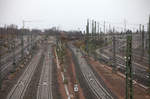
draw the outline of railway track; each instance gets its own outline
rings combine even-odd
[[[13,53],[9,53],[11,54],[8,54],[4,57],[2,58],[1,63],[0,70],[2,80],[10,71],[11,70],[13,69]],[[20,48],[16,50],[15,53],[15,62],[18,63],[20,61],[21,57],[21,48]],[[31,44],[26,44],[24,48],[25,49],[27,49],[30,45]]]
[[[11,65],[13,64],[13,58],[12,60],[7,62],[7,63],[2,65],[0,68],[0,72],[6,71],[4,70],[6,69]],[[20,60],[21,55],[17,54],[19,55],[16,55],[15,60]]]
[[[9,52],[11,53],[8,53],[2,56],[1,59],[1,64],[2,66],[9,61],[11,61],[11,60],[13,57],[13,52]],[[18,46],[19,47],[15,48],[15,56],[19,55],[20,54],[21,54],[22,47],[20,46],[22,45]],[[32,45],[29,43],[24,43],[24,51],[30,47]],[[37,40],[32,43],[34,43],[38,41],[38,38]],[[0,69],[2,68],[1,66]]]
[[[45,55],[44,64],[43,62],[43,67],[40,79],[38,88],[37,93],[37,98],[35,99],[53,99],[52,92],[52,52],[51,54],[52,51],[50,46],[48,46],[48,51],[46,51]]]
[[[99,81],[96,77],[94,73],[90,67],[89,68],[88,64],[84,58],[82,58],[83,55],[82,54],[79,50],[78,52],[77,49],[73,46],[71,44],[71,49],[76,56],[77,58],[77,60],[79,63],[81,71],[89,87],[90,88],[97,99],[114,99],[114,98],[108,89],[107,90],[101,82],[99,82]]]
[[[1,69],[0,67],[1,79],[2,79],[7,76],[8,73],[14,68],[13,63],[13,61],[10,61],[6,63],[7,64],[2,65]],[[18,56],[16,56],[16,60],[19,60],[21,58]]]
[[[5,66],[8,62],[13,61],[13,56],[14,58],[13,53],[12,51],[11,53],[10,53],[4,57],[2,57],[1,62],[0,70],[4,68],[5,68]],[[14,56],[16,56],[20,55],[21,58],[21,49],[22,48],[20,48],[16,50],[14,54],[16,55]],[[25,46],[24,49],[27,49],[29,46],[29,44]],[[16,60],[17,60],[17,59],[16,58]]]
[[[9,93],[7,97],[7,99],[23,99],[24,95],[29,84],[36,68],[39,62],[40,58],[42,54],[42,50],[40,50],[38,54],[33,57],[27,68],[26,68],[24,72],[20,77],[18,81],[14,86]]]
[[[146,68],[139,64],[135,62],[132,62],[133,74],[133,78],[138,82],[145,86],[149,85],[148,84],[148,81],[147,83],[148,79],[148,73],[146,72]],[[125,59],[124,59],[120,56],[116,55],[116,61],[118,69],[123,73],[125,73],[126,67]],[[111,60],[112,53],[111,53],[106,50],[101,52],[101,53],[102,54],[98,53],[99,50],[97,50],[97,54],[100,54],[98,55],[102,58],[101,59],[103,58],[106,62],[111,62],[112,58]]]

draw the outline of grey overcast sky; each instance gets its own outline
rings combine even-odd
[[[5,24],[9,25],[10,24],[15,24],[19,26],[20,28],[22,25],[22,20],[24,20],[33,21],[29,23],[26,23],[26,27],[35,28],[48,28],[54,26],[58,26],[62,29],[69,30],[75,30],[79,28],[83,30],[86,23],[87,18],[94,19],[102,24],[104,20],[109,23],[114,24],[122,23],[117,27],[122,27],[125,18],[127,21],[127,25],[134,24],[146,24],[148,21],[148,17],[150,14],[150,0],[0,0],[0,25],[2,26]]]

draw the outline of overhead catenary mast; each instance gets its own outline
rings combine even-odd
[[[114,34],[113,39],[113,71],[115,74],[116,70],[116,38]]]
[[[132,83],[133,79],[133,76],[132,71],[133,73],[132,68],[132,32],[128,30],[126,36],[127,34],[127,40],[126,55],[126,99],[133,99],[133,81]]]
[[[104,35],[105,33],[105,24],[106,24],[104,20],[104,26],[103,24],[104,28]]]
[[[89,20],[87,20],[86,31],[86,38],[85,42],[86,46],[86,51],[88,55],[89,53],[88,43],[89,37]]]
[[[141,46],[142,44],[141,48],[142,47],[141,53],[141,57],[143,61],[144,53],[144,24],[142,27],[141,38],[142,42]]]
[[[22,30],[23,29],[21,32],[21,44],[22,48],[21,52],[22,56],[22,60],[24,57],[24,38],[23,40],[24,31],[25,21],[23,20],[22,22],[23,26]]]
[[[149,17],[148,29],[149,41],[149,48],[148,52],[149,56],[149,62],[148,73],[148,78],[149,76],[148,81],[149,86],[148,84],[149,90],[148,89],[150,95],[150,15]]]

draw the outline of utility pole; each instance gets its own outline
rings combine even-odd
[[[132,32],[131,31],[127,31],[127,41],[126,56],[126,99],[133,99],[133,82],[131,81],[133,81],[132,66]]]

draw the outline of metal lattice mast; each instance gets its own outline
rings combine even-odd
[[[127,31],[127,41],[126,56],[126,99],[133,99],[133,85],[132,82],[133,84],[132,80],[133,81],[132,66],[132,32],[131,31]]]
[[[141,52],[142,50],[141,57],[143,61],[144,53],[144,24],[142,27],[142,33],[141,31],[142,35],[141,34],[142,38],[142,47],[141,45],[142,49]]]
[[[22,55],[22,60],[24,57],[24,44],[23,35],[23,31],[25,30],[22,31],[21,40],[22,52],[21,51]]]
[[[128,51],[128,40],[127,38],[127,42],[126,55],[126,99],[128,99],[129,95],[128,90],[128,86],[129,82],[128,84],[128,80],[129,72],[128,74],[129,71],[128,60],[127,61],[128,53],[127,55]],[[128,34],[128,31],[127,32]]]
[[[94,20],[92,20],[92,38],[93,40],[94,32]]]
[[[94,21],[94,39],[96,39],[96,21]]]
[[[150,92],[150,15],[149,17],[148,29],[149,39],[149,51],[148,49],[149,57],[149,63],[148,74],[149,78],[148,82],[149,86],[148,84],[149,90],[149,94]]]
[[[86,31],[86,40],[85,41],[87,54],[89,51],[88,46],[89,34],[89,20],[87,20]]]
[[[31,47],[30,48],[32,54],[33,49],[32,51],[33,47],[33,37],[32,36],[33,32],[31,32],[30,38],[31,36],[30,41]]]
[[[16,66],[16,62],[15,51],[15,46],[16,48],[15,43],[15,39],[14,37],[13,44],[13,65],[15,70]]]
[[[98,29],[98,41],[100,37],[100,33],[99,22],[97,27]]]
[[[30,44],[30,32],[26,35],[28,35],[27,38],[28,44]],[[31,46],[28,46],[27,50],[28,49],[29,52],[29,47]]]
[[[95,23],[94,28],[95,38],[94,39],[98,38],[97,37],[97,33],[96,28],[97,30],[96,25],[96,20],[95,22],[94,25]]]
[[[23,28],[21,32],[22,32],[21,35],[21,41],[22,51],[21,49],[22,56],[22,60],[24,57],[24,41],[23,37],[24,33],[24,20],[23,23]]]
[[[1,66],[1,59],[2,57],[1,58],[2,54],[2,50],[1,52],[2,48],[2,41],[0,43],[0,68]],[[0,88],[1,90],[2,82],[2,76],[0,71]],[[2,29],[0,29],[0,32],[1,36],[0,34],[1,39],[0,37],[1,41],[2,39]]]
[[[133,99],[133,76],[132,63],[132,32],[130,32],[129,41],[129,81],[130,87],[129,85],[130,89],[130,99]]]
[[[104,34],[105,32],[105,24],[106,24],[104,20]]]
[[[113,72],[116,72],[116,39],[114,34],[113,39]]]

